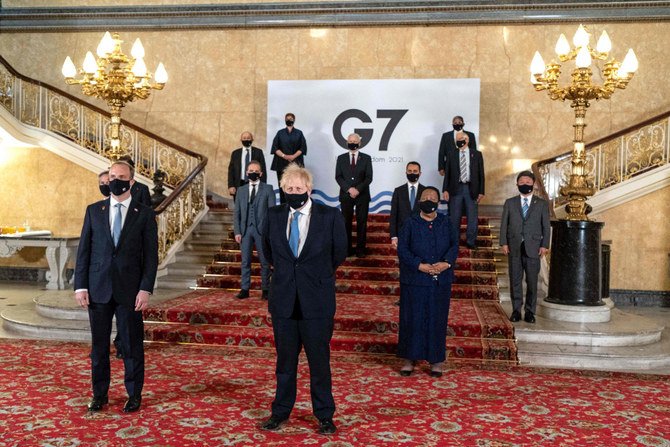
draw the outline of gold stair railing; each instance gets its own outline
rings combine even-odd
[[[614,186],[653,169],[670,163],[670,111],[668,111],[593,142],[586,145],[587,173],[588,181],[599,191]],[[567,198],[559,195],[559,188],[568,183],[571,171],[571,151],[566,153],[534,163],[531,168],[539,182],[540,193],[551,202],[552,215],[555,209],[567,203]]]
[[[159,169],[166,174],[165,185],[172,190],[168,197],[155,209],[158,221],[159,241],[159,260],[162,266],[174,252],[207,210],[206,199],[205,167],[207,163],[207,157],[184,148],[127,122],[122,121],[121,134],[122,147],[126,148],[135,162],[137,174],[150,178]],[[22,123],[52,132],[68,139],[87,150],[108,159],[108,131],[111,122],[109,113],[48,84],[21,75],[0,55],[0,105]]]

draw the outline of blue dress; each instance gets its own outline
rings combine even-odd
[[[442,362],[446,359],[446,336],[452,283],[454,276],[454,266],[458,252],[458,234],[453,229],[447,216],[440,214],[431,222],[424,220],[419,214],[415,214],[406,221],[399,235],[398,244],[398,254],[400,262],[400,314],[399,323],[398,356],[410,360],[425,360],[432,364]],[[417,270],[420,263],[434,264],[445,260],[452,266],[435,277]]]

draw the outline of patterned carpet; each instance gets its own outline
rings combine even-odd
[[[110,404],[102,413],[90,414],[84,409],[90,395],[88,344],[35,341],[0,340],[0,446],[83,447],[299,446],[342,447],[420,446],[424,447],[599,446],[615,447],[670,446],[670,377],[537,369],[453,361],[442,379],[432,379],[425,369],[407,378],[398,375],[399,360],[392,356],[335,352],[333,356],[333,389],[338,408],[334,419],[340,431],[330,438],[315,434],[316,422],[312,416],[308,380],[299,380],[298,402],[289,422],[276,433],[263,432],[256,427],[268,414],[274,390],[274,354],[273,349],[160,344],[148,344],[146,353],[147,373],[142,411],[128,415],[121,412],[125,397],[121,361],[114,359]],[[309,373],[303,357],[299,374],[304,378]]]
[[[163,303],[153,305],[145,312],[146,340],[220,345],[271,347],[274,341],[266,302],[260,300],[260,266],[256,261],[252,266],[252,297],[246,300],[239,300],[234,297],[240,287],[240,253],[229,232],[228,238],[203,277],[198,279],[198,285],[207,290],[199,290]],[[399,299],[398,262],[395,251],[388,242],[388,215],[371,215],[369,224],[370,256],[363,259],[351,257],[337,270],[337,313],[335,319],[335,333],[331,344],[333,351],[393,354],[396,350],[397,338],[398,307],[394,304]],[[514,328],[500,306],[490,224],[486,218],[480,218],[480,233],[477,250],[460,247],[452,296],[447,344],[449,358],[517,362],[517,352],[514,340]]]

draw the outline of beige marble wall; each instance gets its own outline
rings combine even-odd
[[[605,222],[602,234],[603,240],[611,240],[611,288],[620,289],[670,291],[670,226],[667,221],[670,214],[670,186],[643,197],[611,209],[601,214],[590,216],[597,220]]]
[[[529,84],[529,63],[538,48],[548,61],[560,32],[572,37],[576,24],[540,24],[512,26],[428,26],[325,28],[314,34],[308,28],[157,31],[121,33],[128,42],[140,36],[145,46],[149,68],[153,69],[159,60],[165,63],[171,79],[165,90],[153,93],[149,100],[128,104],[123,116],[130,121],[168,139],[209,156],[208,188],[217,194],[226,195],[226,173],[230,152],[239,145],[239,134],[245,130],[252,130],[260,147],[267,147],[265,135],[268,80],[295,79],[444,78],[476,77],[481,79],[480,145],[485,157],[487,180],[486,204],[499,204],[514,192],[515,169],[527,168],[531,162],[568,151],[572,137],[573,112],[569,104],[550,100],[544,92],[537,93]],[[670,60],[663,49],[670,47],[670,22],[598,23],[590,27],[596,37],[606,28],[613,42],[613,55],[621,59],[630,46],[634,49],[640,61],[639,71],[626,90],[616,92],[610,100],[593,103],[587,114],[586,140],[591,141],[670,109],[670,87],[666,73],[670,71]],[[20,73],[47,82],[83,98],[77,86],[65,86],[59,71],[66,56],[71,54],[80,65],[86,51],[95,49],[102,32],[88,33],[4,33],[0,35],[0,52]],[[436,117],[435,128],[449,130],[451,117]],[[637,276],[648,279],[645,269],[639,269]]]
[[[128,105],[123,115],[126,119],[193,150],[206,154],[210,159],[208,187],[216,193],[226,195],[226,170],[231,150],[239,146],[239,134],[246,129],[253,131],[260,147],[266,147],[265,134],[268,80],[281,79],[448,78],[477,77],[481,80],[480,142],[484,153],[488,182],[486,203],[497,204],[513,192],[513,166],[524,167],[530,162],[567,151],[572,139],[573,114],[569,104],[550,100],[544,92],[535,92],[528,82],[530,61],[535,50],[539,48],[548,60],[559,33],[573,34],[576,25],[552,25],[530,26],[478,26],[462,28],[452,26],[328,28],[321,37],[312,37],[309,29],[261,29],[131,32],[121,34],[128,42],[139,36],[145,45],[148,65],[154,68],[159,60],[164,61],[171,78],[165,90],[153,93],[150,99]],[[593,103],[587,114],[586,138],[593,140],[670,108],[670,88],[665,75],[670,69],[670,61],[660,49],[670,47],[670,23],[593,24],[592,31],[596,35],[606,28],[614,44],[614,54],[621,58],[629,46],[634,48],[640,61],[639,72],[626,90],[616,92],[611,100]],[[0,37],[0,53],[22,73],[60,87],[81,97],[78,86],[65,86],[59,70],[66,55],[71,55],[79,65],[86,51],[95,48],[102,35],[98,33],[3,33]],[[435,128],[449,130],[451,117],[436,117]]]
[[[2,190],[0,197],[0,226],[15,226],[27,223],[34,230],[50,230],[56,236],[79,236],[85,211],[87,205],[102,198],[97,186],[97,175],[86,170],[46,150],[38,148],[11,148],[0,146],[0,183]],[[43,248],[27,248],[8,258],[0,258],[0,265],[25,266],[47,266]]]

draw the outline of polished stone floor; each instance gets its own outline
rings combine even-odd
[[[579,368],[587,363],[582,364],[575,354],[584,356],[605,355],[609,356],[608,352],[612,352],[616,355],[625,355],[629,353],[632,359],[629,367],[618,367],[614,369],[635,372],[662,374],[670,374],[670,368],[667,361],[660,367],[644,364],[645,360],[635,361],[635,355],[641,355],[643,359],[658,357],[659,353],[666,356],[670,354],[670,308],[654,307],[622,307],[613,309],[613,316],[617,317],[612,323],[602,324],[579,325],[557,322],[541,318],[533,325],[523,322],[515,323],[519,344],[519,357],[521,362],[532,366],[534,362],[538,362],[538,366],[542,366],[542,356],[555,358],[565,352],[567,361],[556,366]],[[639,320],[648,326],[650,320],[660,326],[664,326],[660,342],[650,346],[636,346],[605,348],[585,346],[571,346],[563,344],[544,344],[539,348],[532,343],[525,343],[524,340],[532,339],[534,334],[540,337],[553,334],[578,330],[599,333],[608,331],[616,333],[621,325],[627,326],[627,330]],[[79,310],[74,302],[74,295],[72,291],[46,291],[43,284],[7,282],[0,282],[0,313],[11,309],[15,311],[21,309],[24,314],[28,314],[27,320],[33,317],[37,320],[41,318],[33,308],[35,298],[40,297],[41,303],[53,301],[65,312]],[[184,293],[180,290],[166,290],[156,289],[155,295],[151,298],[155,301],[169,299]],[[25,336],[0,325],[0,338],[17,338]],[[77,320],[64,320],[64,324],[70,324],[80,330],[87,326],[87,322],[82,320],[80,314]],[[503,306],[507,311],[511,311],[509,302],[503,301]],[[45,334],[45,338],[59,338]],[[533,352],[533,349],[541,349],[541,353]],[[605,365],[597,369],[610,369]]]

